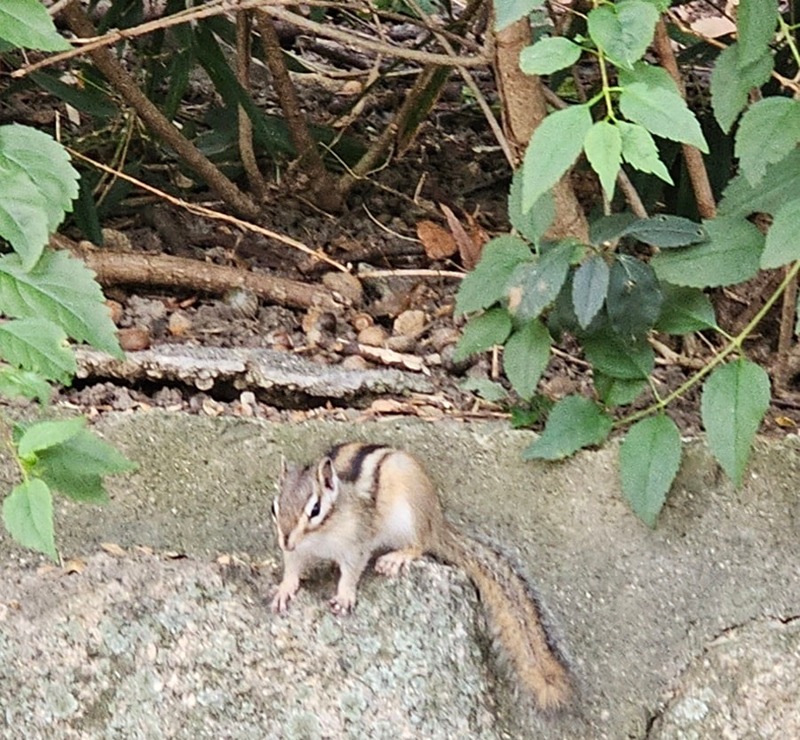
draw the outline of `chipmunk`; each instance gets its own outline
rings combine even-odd
[[[374,570],[392,577],[425,553],[463,569],[477,587],[499,645],[516,672],[519,682],[542,710],[563,708],[572,694],[572,682],[566,663],[546,632],[538,603],[527,584],[501,554],[459,532],[445,520],[435,487],[417,460],[406,452],[375,444],[347,443],[332,448],[318,463],[304,467],[282,464],[279,492],[271,507],[284,560],[284,574],[270,605],[274,612],[283,612],[298,591],[304,567],[319,560],[335,561],[341,570],[337,590],[329,605],[336,614],[347,614],[355,605],[358,580],[372,557],[379,553]]]

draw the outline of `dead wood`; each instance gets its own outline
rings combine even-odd
[[[329,291],[318,286],[269,275],[250,272],[237,268],[173,256],[127,252],[98,251],[79,247],[71,242],[67,247],[94,271],[101,285],[143,285],[176,288],[219,295],[236,288],[248,290],[264,300],[293,308],[306,309],[316,307],[338,312],[344,305],[335,299]],[[65,248],[67,240],[63,237],[53,237],[54,246]]]

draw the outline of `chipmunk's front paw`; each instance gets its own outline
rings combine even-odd
[[[337,595],[330,599],[329,602],[330,607],[333,613],[338,616],[343,616],[351,613],[355,605],[356,600],[355,595],[343,594],[337,594]]]
[[[300,584],[282,582],[278,587],[271,601],[270,608],[273,613],[281,613],[287,610],[289,604],[296,594]]]

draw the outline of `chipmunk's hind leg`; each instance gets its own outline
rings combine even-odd
[[[411,546],[388,552],[377,559],[375,565],[375,571],[382,575],[393,577],[397,576],[402,570],[407,569],[409,564],[423,555],[423,549],[417,546]]]

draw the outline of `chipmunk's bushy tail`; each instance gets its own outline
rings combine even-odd
[[[566,706],[573,693],[572,680],[565,661],[546,630],[538,600],[531,587],[515,569],[506,556],[448,526],[431,554],[463,569],[476,586],[487,611],[488,620],[503,657],[511,666],[524,692],[530,695],[541,710],[557,710]]]

